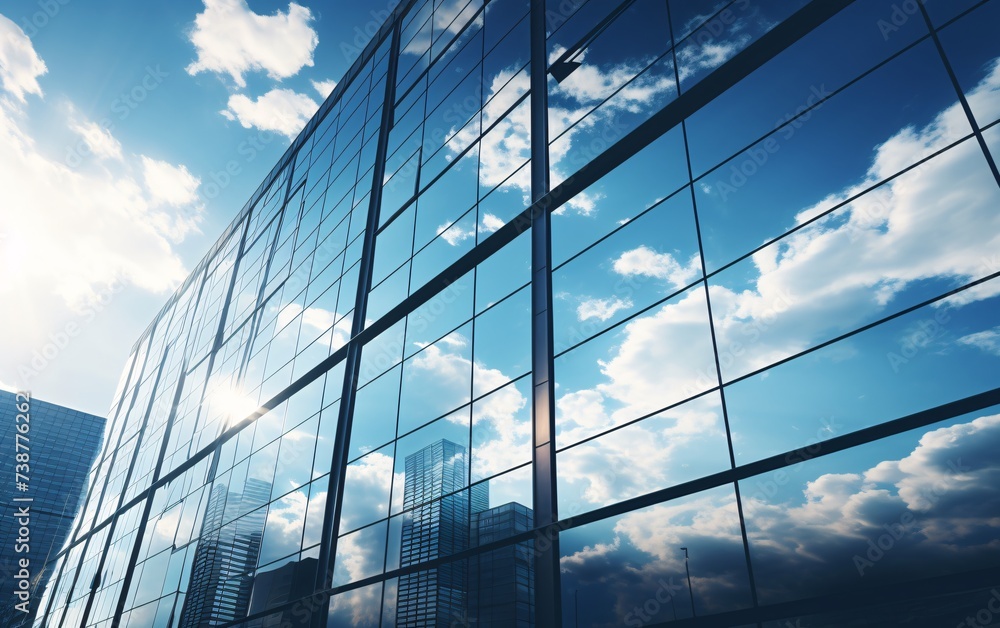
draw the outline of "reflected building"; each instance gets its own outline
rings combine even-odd
[[[253,592],[248,613],[252,615],[256,615],[282,604],[305,597],[312,592],[315,583],[317,562],[315,558],[305,558],[256,575],[253,581]],[[288,628],[305,627],[309,625],[309,614],[297,613],[294,608],[269,615],[259,623],[258,628]]]
[[[743,626],[956,625],[988,606],[1000,563],[1000,386],[1000,167],[1000,0],[920,2],[842,0],[734,1],[401,0],[291,145],[136,342],[110,405],[107,435],[72,535],[57,557],[35,626],[144,626],[221,620],[253,627],[283,620],[273,601],[304,610],[318,626],[449,625],[474,618],[484,624],[602,627],[680,622]],[[254,497],[248,475],[271,485]]]
[[[469,487],[468,459],[465,446],[443,439],[405,457],[404,515],[399,566],[404,567],[434,558],[442,557],[504,539],[533,528],[532,510],[515,502],[489,509],[489,484],[481,482]],[[522,543],[478,554],[469,561],[458,561],[415,574],[402,575],[399,580],[396,609],[396,625],[400,627],[451,626],[464,622],[487,626],[534,626],[532,602],[534,570],[530,546]]]
[[[400,553],[400,566],[405,567],[437,557],[450,555],[470,548],[470,524],[472,513],[489,508],[488,486],[481,483],[469,489],[468,460],[465,447],[447,440],[440,440],[405,458],[404,515]],[[466,616],[467,600],[467,569],[462,561],[414,574],[403,575],[399,580],[395,622],[401,627],[432,626],[448,626]]]
[[[468,617],[479,627],[499,628],[511,626],[519,628],[534,626],[534,556],[530,543],[520,543],[474,555],[469,561]],[[533,529],[533,514],[530,508],[514,501],[500,506],[473,513],[470,527],[472,547],[499,541]]]
[[[189,592],[178,626],[191,628],[219,625],[247,615],[254,583],[254,572],[259,554],[266,516],[266,508],[259,508],[267,503],[271,490],[271,483],[251,478],[247,480],[242,493],[231,492],[224,486],[217,486],[211,493],[205,513],[204,531],[195,552]],[[254,510],[237,519],[239,514]]]
[[[49,580],[54,560],[70,533],[85,493],[88,472],[100,448],[106,422],[104,418],[32,398],[28,401],[29,413],[19,413],[16,406],[25,400],[7,390],[0,390],[0,476],[4,477],[0,485],[0,600],[0,625],[13,627],[30,624],[38,610],[38,603]],[[31,596],[27,614],[14,607],[21,600],[15,596],[16,575],[21,558],[27,558]],[[19,542],[19,508],[29,506],[27,543]],[[27,477],[27,491],[16,490],[15,465],[21,465],[16,470]],[[17,460],[17,454],[28,455],[26,464]],[[28,421],[17,420],[18,414],[27,414]],[[19,431],[18,426],[29,428],[26,433]],[[29,497],[31,502],[14,502]],[[19,546],[28,551],[16,551]],[[19,433],[25,438],[17,439]]]

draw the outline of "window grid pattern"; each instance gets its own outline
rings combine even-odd
[[[987,428],[989,408],[1000,405],[996,383],[983,374],[927,388],[950,367],[946,350],[910,369],[913,331],[952,323],[960,345],[983,344],[995,328],[997,266],[990,263],[995,224],[980,209],[999,199],[996,57],[979,27],[1000,11],[998,0],[919,8],[899,24],[891,2],[555,2],[423,0],[401,5],[192,277],[166,306],[135,350],[109,415],[115,417],[76,533],[57,559],[44,625],[155,625],[164,621],[260,626],[304,614],[332,625],[448,625],[460,618],[498,625],[619,625],[718,615],[749,626],[800,619],[821,626],[850,621],[852,611],[895,614],[957,566],[919,548],[885,562],[876,579],[884,597],[845,600],[865,584],[838,573],[789,583],[780,574],[810,567],[780,553],[776,539],[801,532],[776,515],[820,482],[847,481],[852,458],[872,461],[868,477],[888,491],[880,463],[927,446],[921,435]],[[890,252],[923,240],[898,226],[910,189],[960,172],[965,197],[948,199],[924,191],[922,221],[960,212],[939,238],[970,252],[966,262],[932,247],[924,255],[938,267],[905,272]],[[856,355],[875,355],[902,336],[912,340],[887,360],[898,376],[927,391],[905,401],[866,383],[885,376],[838,367]],[[823,290],[788,280],[820,241],[833,266],[824,288],[847,286],[844,312]],[[602,581],[583,569],[594,556],[620,557],[626,544],[656,559],[634,559],[641,587],[612,571]],[[963,609],[993,582],[987,570],[964,566],[967,583],[950,583],[944,594]],[[873,405],[836,400],[818,384],[834,372],[871,392]],[[839,424],[789,430],[820,406],[838,408]],[[845,251],[883,250],[860,267]],[[862,37],[855,54],[843,54],[844,32]],[[333,594],[317,608],[307,601],[315,590]],[[701,570],[709,548],[716,553],[711,575]],[[803,68],[803,58],[830,59],[823,67]],[[854,145],[845,130],[867,120]]]

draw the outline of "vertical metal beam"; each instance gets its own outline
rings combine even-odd
[[[554,402],[552,314],[550,213],[544,204],[532,217],[531,233],[532,241],[532,392],[533,440],[533,507],[536,526],[546,526],[558,521],[554,432],[555,411]],[[530,0],[530,65],[531,161],[532,201],[537,202],[549,192],[548,112],[547,91],[548,74],[547,67],[545,0]],[[558,530],[552,527],[550,533],[536,537],[534,550],[535,560],[535,602],[536,624],[540,626],[561,626]]]
[[[355,398],[354,392],[359,378],[362,350],[361,342],[353,341],[349,344],[345,364],[345,373],[334,446],[316,575],[316,591],[331,587],[337,544],[337,534],[341,515]],[[357,336],[365,325],[369,292],[371,287],[375,248],[375,235],[378,225],[389,132],[393,122],[393,111],[400,42],[400,29],[398,19],[392,29],[380,130],[377,142],[366,225],[360,262],[359,277],[352,326],[352,338]],[[326,597],[312,617],[313,626],[325,626],[330,601]]]

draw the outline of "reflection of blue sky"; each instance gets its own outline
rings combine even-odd
[[[983,262],[997,246],[997,189],[977,144],[969,141],[800,229],[709,281],[723,379],[731,380],[988,273]],[[784,437],[760,430],[761,421],[781,422],[762,413],[773,404],[773,393],[789,389],[790,401],[813,390],[820,381],[827,392],[841,390],[836,380],[862,372],[878,374],[877,383],[895,394],[872,390],[873,403],[856,405],[845,418],[846,402],[827,401],[828,413],[850,423],[850,430],[872,422],[863,413],[881,410],[884,420],[899,412],[899,386],[911,387],[919,378],[938,375],[943,398],[931,386],[911,397],[913,410],[980,390],[987,384],[973,364],[990,362],[991,307],[972,307],[996,294],[997,281],[964,291],[948,300],[857,339],[833,346],[779,371],[784,386],[745,382],[730,409],[741,458],[773,453],[815,437],[820,417],[814,414],[812,433]],[[594,341],[596,349],[584,346],[557,360],[561,445],[647,414],[716,385],[703,289],[696,287]],[[947,145],[969,126],[957,102],[926,121],[887,135],[877,146],[863,181],[833,193],[815,206],[799,209],[789,227],[796,226],[920,158]],[[620,300],[614,289],[602,293],[595,289],[632,274],[657,283],[665,296],[690,279],[681,275],[685,263],[666,252],[650,254],[658,239],[623,249],[607,249],[603,258],[565,266],[555,287],[588,285],[588,299]],[[995,69],[970,94],[970,101],[995,118],[1000,114]],[[563,323],[578,325],[595,314],[577,307],[577,322],[568,308]],[[918,332],[931,323],[933,337],[925,339]],[[738,221],[725,229],[745,237]],[[758,455],[746,448],[754,445],[768,448]],[[893,352],[905,357],[898,361],[886,355]],[[790,407],[808,412],[804,402]],[[747,416],[746,407],[762,409]]]
[[[701,179],[695,191],[709,272],[775,238],[763,250],[708,279],[723,379],[726,383],[997,270],[984,263],[998,246],[997,190],[978,145],[972,140],[933,158],[929,156],[970,133],[968,122],[929,43],[916,47],[774,134],[778,146],[744,183],[733,184],[729,171],[756,153],[738,151],[773,128],[777,112],[800,113],[870,65],[870,57],[899,50],[915,36],[909,25],[890,42],[863,41],[828,67],[803,66],[801,58],[821,58],[844,41],[838,25],[868,19],[886,7],[868,5],[845,12],[796,52],[761,70],[790,77],[773,91],[738,86],[690,120],[694,175],[698,176],[735,152],[736,158]],[[719,393],[680,403],[717,386],[707,303],[689,193],[683,189],[682,135],[672,131],[563,208],[554,219],[554,255],[558,264],[611,230],[621,230],[555,271],[557,350],[563,350],[600,330],[611,330],[557,359],[557,445],[560,507],[566,516],[726,469],[729,461]],[[1000,282],[992,281],[725,388],[737,462],[755,460],[990,388],[999,346],[995,302]],[[901,437],[802,465],[770,495],[747,506],[750,540],[770,601],[820,592],[823,582],[800,583],[797,594],[776,574],[840,560],[828,578],[851,587],[851,554],[896,511],[912,509],[926,525],[910,540],[920,561],[944,541],[972,547],[994,532],[989,521],[950,521],[942,504],[920,504],[919,490],[943,476],[942,455],[975,458],[977,444],[993,437],[993,419],[980,418],[926,431],[922,442]],[[691,548],[698,608],[711,612],[747,607],[750,600],[733,490],[721,488],[564,533],[563,583],[602,600],[594,622],[616,624],[657,590],[661,578],[682,582],[682,545]],[[586,130],[629,115],[645,116],[673,94],[672,75],[648,71],[629,82],[655,55],[624,63],[595,45],[569,80],[550,86],[553,137],[567,131],[552,153],[555,182],[575,169],[569,156],[589,139]],[[386,381],[388,390],[401,384],[414,428],[523,373],[500,333],[472,333],[469,325],[417,344],[417,353]],[[528,79],[509,68],[485,84],[515,89],[485,111],[483,125],[499,124],[478,148],[479,170],[461,170],[462,186],[509,189],[524,201],[530,188],[525,171],[508,178],[528,154],[528,113],[508,110]],[[472,407],[473,478],[508,468],[531,449],[526,392],[517,381]],[[1000,118],[1000,66],[989,64],[967,86],[970,104],[982,121]],[[471,246],[473,237],[493,229],[471,217],[426,223],[423,231],[453,247]],[[987,464],[970,478],[949,478],[946,492],[959,504],[977,489],[986,505],[993,472]],[[757,13],[727,42],[733,53],[772,23]],[[426,438],[469,427],[467,410],[447,417]],[[477,141],[479,128],[452,129],[462,147]],[[384,457],[380,483],[391,480],[390,458]],[[696,80],[701,71],[694,64],[681,80]],[[755,496],[754,479],[743,486],[745,498]],[[477,460],[476,450],[488,452],[495,464]],[[885,180],[926,157],[914,171]],[[731,117],[732,107],[746,108],[746,116]],[[622,428],[578,445],[612,427]]]
[[[729,381],[998,270],[992,261],[1000,241],[997,186],[976,143],[970,140],[849,203],[845,201],[970,133],[968,122],[930,48],[924,44],[822,106],[745,184],[723,194],[715,180],[728,181],[728,165],[707,177],[697,191],[709,271],[794,227],[795,232],[709,280],[723,379]],[[938,573],[994,564],[997,417],[985,412],[741,482],[754,567],[762,604],[861,586],[854,554],[865,556],[867,539],[877,537],[907,512],[914,517],[896,551],[865,571],[882,582]],[[775,454],[982,391],[996,385],[998,280],[993,280],[725,389],[738,462]],[[692,579],[699,612],[720,612],[750,605],[733,491],[721,488],[563,533],[563,593],[579,589],[595,625],[615,625],[657,592],[663,581],[683,576],[683,545],[692,549]],[[703,287],[671,300],[558,360],[559,434],[562,446],[716,385],[714,364],[697,371],[708,337]],[[706,461],[704,438],[719,430],[720,413],[695,419],[694,430],[684,431],[688,404],[560,453],[560,500],[597,506],[705,474],[686,468]],[[686,258],[656,248],[656,236],[626,244],[596,247],[594,259],[564,266],[555,286],[578,307],[562,307],[566,325],[599,318],[591,333],[626,317],[641,291],[622,292],[623,260],[640,261],[665,297],[685,283],[664,281]],[[713,149],[719,156],[694,155],[696,172],[746,143],[727,135],[746,121],[714,118],[739,100],[767,131],[786,94],[737,89],[691,120],[697,150]],[[984,59],[976,82],[966,82],[970,104],[981,124],[1000,118],[1000,64]],[[724,435],[715,440],[719,470],[727,467]],[[675,599],[678,616],[689,615],[686,586]],[[567,241],[573,238],[573,226],[555,223]],[[650,444],[669,434],[661,455]],[[671,619],[671,607],[665,604],[658,621]],[[702,320],[702,332],[692,334],[691,320]]]

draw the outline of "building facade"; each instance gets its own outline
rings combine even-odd
[[[224,591],[248,610],[220,626],[264,626],[288,617],[318,625],[394,625],[415,582],[461,573],[514,547],[514,573],[531,564],[528,612],[539,626],[749,626],[988,625],[997,618],[1000,412],[1000,259],[1000,43],[1000,0],[933,2],[883,0],[759,1],[406,0],[399,5],[243,209],[134,346],[108,416],[108,432],[71,539],[58,554],[36,626],[170,626],[215,595],[196,574],[221,530],[261,530],[259,548],[246,545]],[[425,512],[446,520],[448,500],[471,483],[485,487],[493,504],[518,504],[533,515],[493,542],[416,547],[413,535]],[[410,465],[410,456],[444,440],[462,446],[438,474]],[[298,564],[315,573],[312,590],[293,599],[266,593]],[[271,488],[250,500],[246,488],[258,480]],[[212,503],[222,495],[241,495],[233,509]]]
[[[0,595],[0,626],[30,626],[38,611],[38,605],[52,574],[47,562],[58,554],[70,534],[87,485],[88,474],[100,448],[106,419],[33,398],[28,398],[0,389],[0,442],[5,453],[0,459],[0,472],[5,480],[0,487]],[[27,578],[17,578],[21,559],[28,559]],[[23,591],[20,580],[27,582],[28,600],[15,596],[15,591]],[[22,527],[27,528],[28,534],[22,535]]]

